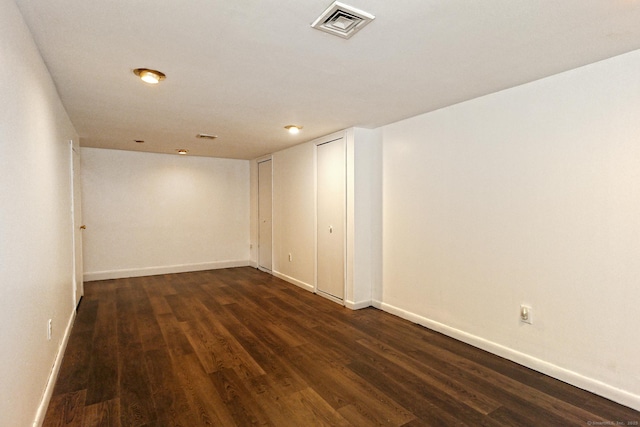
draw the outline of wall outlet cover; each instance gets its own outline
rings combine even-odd
[[[532,310],[530,306],[525,305],[521,305],[520,308],[520,321],[523,323],[532,324]]]

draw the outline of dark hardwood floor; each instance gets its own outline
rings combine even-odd
[[[230,269],[87,283],[44,426],[227,426],[268,425],[279,426],[460,425],[513,426],[607,425],[640,421],[640,413],[373,308],[352,311],[252,268]]]

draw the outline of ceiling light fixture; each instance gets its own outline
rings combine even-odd
[[[160,71],[149,69],[143,68],[133,69],[134,74],[142,80],[147,83],[152,84],[156,84],[165,79],[166,75]]]
[[[188,150],[184,149],[178,149],[176,150],[179,155],[186,155],[188,152]]]
[[[284,127],[284,128],[288,130],[290,134],[298,134],[303,127],[302,126],[292,125],[288,125]]]

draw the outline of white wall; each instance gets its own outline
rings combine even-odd
[[[639,409],[640,407],[640,330],[638,321],[640,288],[640,50],[625,55],[383,127],[383,282],[381,307]],[[518,323],[520,303],[532,305],[534,322],[531,326]]]
[[[347,145],[347,288],[345,306],[354,309],[363,308],[371,305],[375,289],[379,289],[381,280],[382,217],[381,186],[382,173],[381,158],[381,131],[358,128],[351,128],[346,131]]]
[[[71,169],[69,139],[78,139],[58,96],[49,74],[13,0],[0,0],[0,134],[0,252],[0,426],[27,426],[34,422],[50,374],[74,311],[72,277]],[[53,319],[53,337],[47,341],[47,319]]]
[[[250,198],[249,178],[250,174],[249,161],[146,153],[88,148],[82,148],[83,214],[87,228],[84,235],[84,258],[85,278],[89,280],[248,265],[250,257],[249,246],[250,236],[249,206]]]

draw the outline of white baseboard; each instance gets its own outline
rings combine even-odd
[[[352,310],[357,310],[365,308],[372,306],[372,301],[368,300],[366,301],[354,302],[349,300],[345,300],[344,305],[348,308]]]
[[[272,273],[274,276],[293,284],[311,292],[314,292],[315,290],[314,286],[298,280],[289,276],[286,275],[278,272],[274,270]]]
[[[117,279],[122,278],[147,276],[198,271],[227,268],[251,266],[251,261],[247,260],[231,260],[229,261],[219,261],[203,263],[185,264],[166,266],[147,267],[141,268],[116,270],[92,272],[85,272],[83,276],[85,282],[100,280]]]
[[[355,302],[347,300],[342,300],[325,293],[321,292],[317,292],[317,294],[328,299],[343,305],[347,308],[352,310],[356,310],[368,307],[372,305],[372,301],[365,301]],[[274,276],[293,284],[311,292],[315,293],[316,291],[314,286],[298,280],[282,273],[275,271],[271,272]]]
[[[502,357],[575,386],[640,411],[640,396],[617,388],[592,378],[586,377],[580,374],[501,345],[432,320],[388,304],[373,300],[372,305],[377,308],[451,337],[471,345]]]
[[[33,423],[33,427],[38,427],[42,426],[46,412],[50,402],[61,365],[75,319],[76,314],[75,307],[73,309],[64,333],[61,339],[53,365],[39,405],[36,413],[36,417]]]

